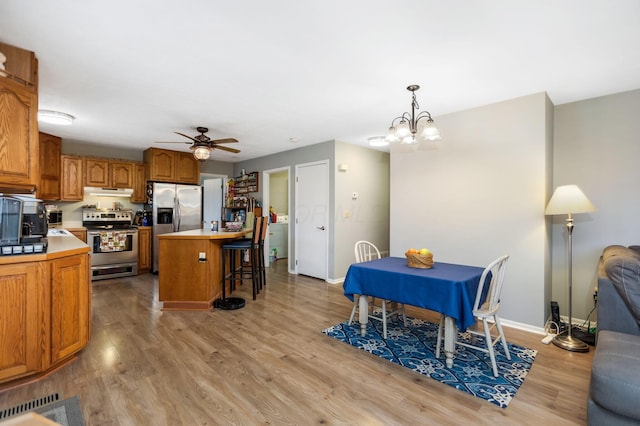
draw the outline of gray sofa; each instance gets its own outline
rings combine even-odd
[[[605,247],[599,264],[598,292],[597,343],[592,368],[587,416],[589,425],[640,425],[640,246],[627,247],[617,245]]]

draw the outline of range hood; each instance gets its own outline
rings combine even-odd
[[[89,187],[84,187],[84,195],[107,197],[131,197],[133,193],[133,189],[127,188],[111,188]]]

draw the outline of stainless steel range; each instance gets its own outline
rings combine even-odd
[[[132,210],[88,209],[83,209],[83,225],[87,230],[87,242],[91,249],[91,262],[92,280],[98,280],[137,275],[138,259],[138,230],[132,223],[134,214]]]

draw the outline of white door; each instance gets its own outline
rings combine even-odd
[[[329,223],[329,183],[328,162],[324,161],[296,166],[295,194],[296,198],[295,220],[295,229],[296,241],[295,245],[296,267],[297,273],[326,280],[327,276]]]

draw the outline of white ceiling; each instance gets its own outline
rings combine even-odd
[[[185,141],[173,131],[196,136],[195,126],[209,127],[211,138],[237,137],[240,155],[216,151],[212,159],[235,162],[333,139],[365,146],[368,137],[385,133],[392,119],[410,108],[409,84],[419,84],[418,99],[421,108],[437,116],[545,90],[555,105],[640,88],[640,0],[543,0],[533,1],[421,0],[417,1],[345,0],[304,1],[132,0],[1,0],[0,5],[0,41],[37,52],[40,74],[39,107],[76,115],[73,126],[40,125],[41,130],[71,140],[144,150],[152,146],[189,151],[187,144],[155,145],[155,141]]]

